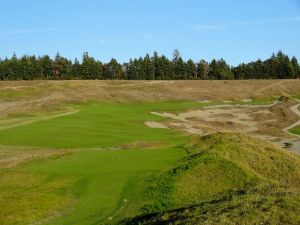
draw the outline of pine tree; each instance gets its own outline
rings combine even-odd
[[[76,66],[79,70],[79,76],[84,79],[103,79],[103,66],[101,62],[100,61],[96,61],[92,56],[91,58],[87,52],[84,52],[81,66],[76,65]],[[78,64],[78,62],[75,63]]]
[[[58,53],[57,54],[53,62],[52,63],[53,78],[56,79],[70,79],[72,74],[71,75],[72,69],[72,62],[69,60],[63,57]]]
[[[104,73],[105,71],[104,78],[107,79],[121,79],[122,72],[122,68],[120,64],[118,63],[116,59],[112,58],[110,62],[104,66]]]
[[[155,68],[153,63],[149,55],[150,54],[147,54],[144,59],[144,63],[145,75],[146,80],[154,80],[155,78]]]
[[[293,78],[300,78],[300,66],[299,66],[297,58],[294,56],[293,56],[291,60],[291,63],[294,69],[294,73]]]
[[[40,57],[37,62],[37,71],[38,69],[40,79],[50,79],[52,76],[52,69],[51,64],[52,66],[52,61],[48,55],[46,55],[41,57]]]
[[[79,79],[83,79],[83,77],[81,75],[81,66],[79,61],[76,57],[72,66],[72,77],[77,79],[81,78]]]
[[[87,52],[83,53],[82,64],[76,58],[73,62],[57,54],[53,60],[47,55],[40,57],[24,55],[18,59],[15,53],[11,58],[0,59],[0,80],[14,80],[53,79],[110,79],[151,80],[155,79],[160,80],[177,79],[288,79],[300,77],[300,67],[296,57],[290,58],[281,51],[275,54],[265,61],[259,60],[245,64],[244,63],[232,68],[223,60],[213,60],[209,63],[203,60],[196,65],[191,59],[186,62],[182,59],[180,52],[174,49],[172,61],[163,55],[160,57],[156,51],[151,58],[148,53],[144,58],[131,59],[129,63],[119,64],[116,59],[112,59],[109,63],[103,64],[92,57],[91,58]]]
[[[197,79],[197,71],[196,66],[193,60],[191,59],[187,61],[187,79],[191,80],[193,79]]]
[[[198,79],[205,80],[209,79],[209,75],[210,69],[209,63],[204,60],[201,60],[197,66],[197,73]]]

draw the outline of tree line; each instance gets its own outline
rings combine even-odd
[[[19,58],[15,54],[10,58],[0,59],[0,80],[34,80],[38,79],[47,80],[90,79],[99,79],[103,80],[107,79],[134,80],[218,80],[241,79],[289,79],[300,78],[300,66],[295,56],[291,58],[281,51],[264,61],[260,60],[248,63],[243,63],[235,67],[228,65],[224,59],[218,60],[214,59],[210,62],[203,60],[199,62],[195,62],[191,59],[184,61],[181,56],[179,51],[175,49],[172,60],[163,55],[159,55],[156,51],[151,57],[148,53],[145,57],[132,59],[127,63],[120,64],[116,59],[111,59],[109,63],[104,63],[92,57],[86,52],[83,55],[81,62],[77,59],[72,61],[58,54],[53,59],[46,55],[40,57],[25,55]]]

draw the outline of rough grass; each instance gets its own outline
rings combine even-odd
[[[45,86],[42,90],[41,88],[23,87],[25,88],[14,89],[0,90],[0,98],[6,101],[12,101],[18,99],[25,99],[31,97],[40,95],[44,90],[45,92]],[[46,89],[48,89],[47,86]]]
[[[281,97],[277,96],[274,96],[270,97],[258,97],[251,99],[252,100],[248,102],[243,100],[234,100],[230,103],[229,101],[229,104],[238,105],[261,105],[270,104],[279,99]]]
[[[76,201],[73,195],[69,188],[72,187],[72,180],[68,178],[60,179],[53,179],[47,176],[36,175],[13,170],[0,170],[0,223],[4,225],[21,224],[19,225],[27,224],[31,224],[35,222],[43,220],[46,218],[51,218],[62,215],[68,211],[68,207],[72,206]]]
[[[299,99],[300,101],[300,94],[295,94],[297,95],[293,95],[293,98]]]
[[[193,143],[183,147],[189,152],[189,156],[176,163],[173,168],[157,177],[154,177],[148,182],[143,215],[122,223],[131,224],[201,224],[205,223],[212,224],[299,224],[300,220],[300,194],[299,190],[300,178],[300,157],[282,150],[268,143],[239,134],[216,134],[201,138],[196,138]]]
[[[179,224],[185,225],[220,224],[233,225],[240,224],[251,225],[270,224],[274,225],[291,224],[298,225],[300,221],[299,215],[300,199],[300,195],[297,193],[291,193],[273,186],[251,190],[247,192],[237,192],[229,193],[224,196],[217,197],[213,200],[199,203],[199,204],[167,211],[160,213],[152,214],[145,216],[138,217],[130,221],[120,223],[122,224],[133,225],[137,224],[142,225],[158,224],[163,225],[168,225]]]

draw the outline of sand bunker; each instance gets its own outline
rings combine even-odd
[[[168,127],[158,122],[149,121],[145,122],[146,125],[152,128],[169,129],[168,128]]]
[[[297,144],[299,140],[294,137],[287,131],[294,127],[300,125],[300,114],[299,109],[300,103],[296,103],[294,99],[289,101],[283,102],[276,101],[271,104],[265,105],[233,105],[227,104],[210,106],[177,114],[165,112],[152,112],[152,114],[167,118],[169,119],[163,124],[155,122],[146,121],[146,125],[155,128],[163,128],[178,129],[192,134],[205,135],[219,131],[228,132],[237,132],[246,133],[259,138],[283,145],[288,140]],[[244,102],[250,102],[250,99],[248,100]]]
[[[161,113],[153,112],[153,114],[182,122],[180,123],[171,123],[172,126],[180,129],[181,128],[191,133],[204,134],[214,131],[226,131],[247,132],[245,133],[253,132],[258,130],[258,123],[251,114],[255,113],[266,114],[272,113],[264,108],[267,106],[254,107],[248,106],[242,106],[223,105],[219,106],[204,107],[203,109],[195,110],[178,114],[167,113],[165,112]],[[209,127],[207,123],[211,124]],[[253,111],[254,108],[257,109]]]
[[[292,111],[297,115],[298,115],[299,119],[299,120],[294,123],[283,129],[284,131],[289,133],[289,129],[290,130],[298,126],[300,126],[300,103],[298,104],[293,106],[289,109]],[[294,136],[298,136],[300,135],[296,135]],[[299,103],[299,100],[298,101]]]

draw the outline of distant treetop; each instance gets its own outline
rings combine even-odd
[[[162,54],[161,56],[155,51],[152,57],[148,54],[144,57],[132,59],[127,63],[120,64],[114,57],[110,62],[104,63],[91,57],[87,52],[83,53],[81,63],[77,58],[73,61],[62,56],[58,53],[53,60],[47,55],[37,57],[33,55],[24,55],[19,58],[15,54],[10,58],[0,59],[0,80],[34,80],[38,79],[45,80],[91,79],[102,79],[139,80],[217,80],[240,79],[291,79],[300,78],[300,67],[296,57],[290,58],[281,51],[264,61],[260,60],[248,63],[242,63],[235,67],[228,65],[224,59],[214,59],[210,62],[203,60],[196,62],[191,59],[184,61],[181,56],[180,52],[176,49],[173,53],[172,61]]]

